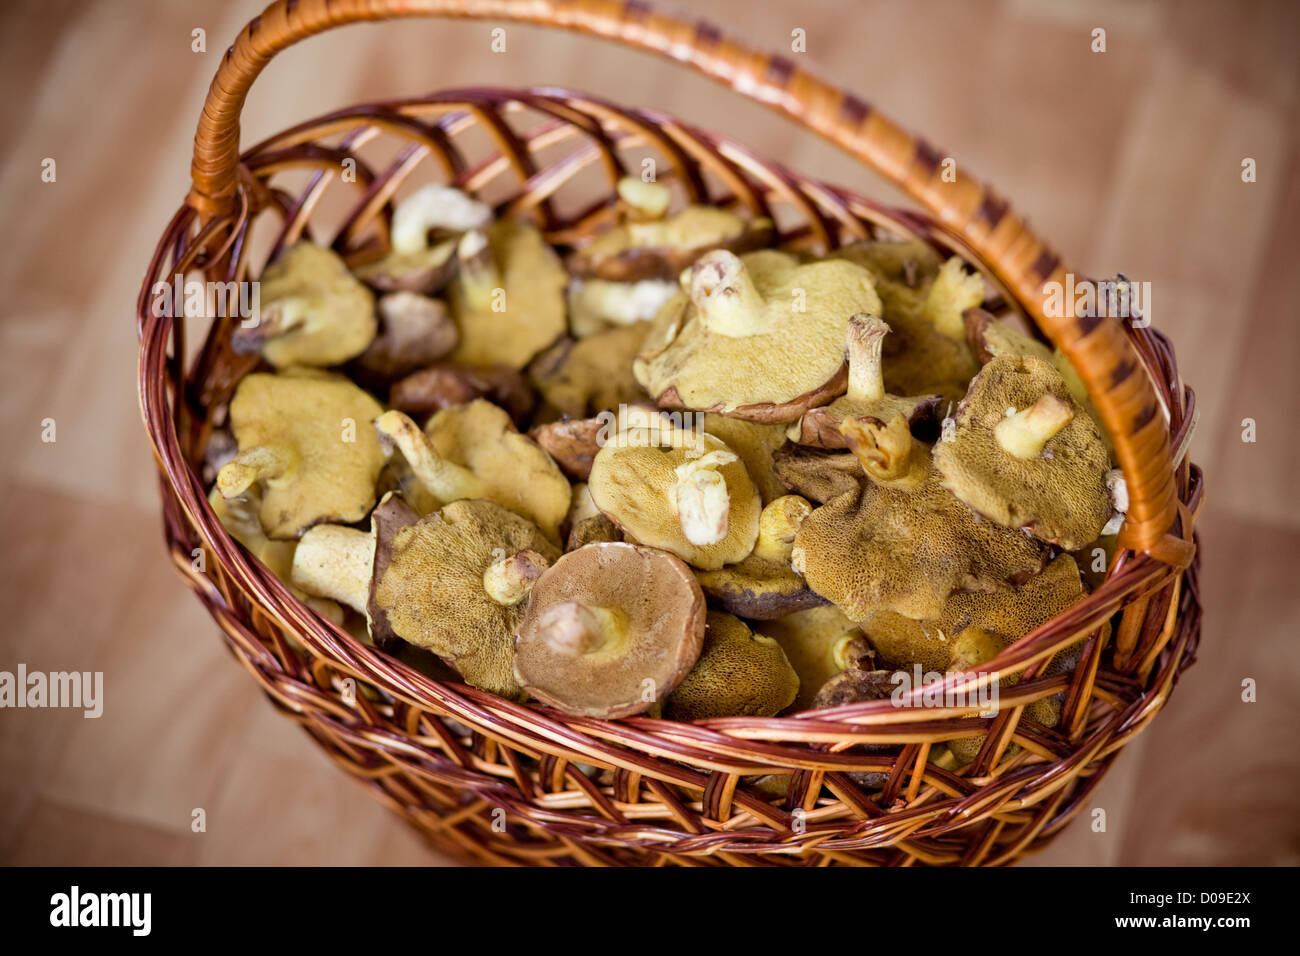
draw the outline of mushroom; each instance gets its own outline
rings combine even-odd
[[[398,495],[390,493],[384,496],[372,512],[369,533],[343,525],[324,524],[315,526],[303,534],[293,555],[291,578],[294,585],[305,593],[344,604],[365,615],[368,635],[374,646],[386,651],[392,651],[399,643],[388,622],[386,613],[374,602],[375,587],[391,562],[392,543],[397,532],[419,520],[419,515]]]
[[[862,484],[864,470],[853,453],[829,451],[788,444],[773,453],[773,468],[777,477],[787,489],[813,501],[824,504],[846,493],[855,492]]]
[[[729,211],[710,206],[690,205],[671,217],[665,217],[672,195],[666,187],[625,176],[616,186],[625,211],[623,222],[599,234],[571,256],[569,266],[574,275],[623,282],[651,279],[674,279],[699,256],[713,249],[728,249],[734,252],[760,248],[768,243],[772,233],[772,222],[766,219],[747,220]]]
[[[456,249],[458,236],[468,230],[485,228],[491,221],[492,213],[489,207],[455,188],[431,183],[419,189],[400,202],[394,211],[390,233],[391,249],[384,258],[356,269],[357,276],[381,291],[406,291],[426,294],[438,290],[455,274],[458,264]]]
[[[602,431],[608,427],[600,417],[594,418],[569,419],[546,423],[535,427],[528,433],[556,462],[571,479],[585,482],[589,476],[595,455],[599,451]]]
[[[765,506],[760,515],[758,538],[753,552],[740,562],[719,569],[696,572],[702,589],[728,611],[745,618],[766,620],[826,603],[825,599],[814,593],[791,566],[791,549],[799,525],[813,509],[808,501],[796,495],[786,495]]]
[[[867,270],[841,259],[803,263],[789,254],[767,250],[740,257],[721,250],[706,254],[691,267],[686,290],[663,307],[633,367],[638,380],[661,406],[712,411],[760,422],[790,422],[844,390],[848,379],[843,346],[849,317],[857,313],[880,314],[880,303]]]
[[[564,289],[567,279],[561,262],[536,227],[520,222],[500,221],[483,231],[471,230],[460,239],[457,251],[461,271],[449,287],[449,296],[460,334],[460,343],[451,358],[460,363],[488,365],[501,363],[520,370],[538,353],[566,332]]]
[[[304,374],[292,370],[276,374],[254,373],[242,378],[229,405],[230,422],[240,453],[218,471],[216,487],[227,500],[241,495],[257,483],[263,491],[259,517],[270,538],[293,538],[312,525],[323,522],[350,523],[363,519],[375,503],[375,485],[385,458],[369,423],[383,411],[374,399],[343,377],[322,373]]]
[[[670,279],[646,279],[634,282],[620,282],[588,277],[571,279],[566,292],[570,334],[580,339],[616,327],[652,320],[667,301],[681,289],[676,277]]]
[[[757,489],[764,505],[786,494],[787,490],[776,474],[773,457],[775,452],[786,443],[786,426],[781,424],[765,424],[708,412],[703,419],[703,430],[722,441],[739,456]]]
[[[943,488],[938,474],[932,471],[923,483],[913,488],[884,487],[866,480],[858,490],[844,492],[812,512],[797,532],[792,555],[793,566],[816,592],[832,602],[854,621],[865,621],[878,612],[890,610],[919,620],[938,615],[949,595],[958,590],[1000,590],[1036,574],[1044,563],[1047,548],[1028,536],[977,517],[972,510]]]
[[[351,274],[342,259],[332,251],[303,239],[287,249],[262,272],[259,285],[260,306],[257,324],[251,328],[237,327],[232,334],[231,346],[237,353],[259,353],[275,368],[294,366],[324,367],[340,364],[364,352],[376,335],[377,327],[373,294]]]
[[[797,710],[808,709],[820,687],[833,676],[846,668],[862,662],[870,670],[871,649],[856,624],[831,604],[792,613],[774,620],[764,621],[760,626],[761,633],[778,641],[800,679],[800,689],[793,706]]]
[[[566,551],[572,551],[595,541],[622,541],[620,530],[604,515],[596,507],[586,483],[580,483],[573,486],[572,500],[567,518],[569,531],[566,543]]]
[[[534,410],[535,398],[526,380],[520,372],[506,365],[474,366],[445,362],[433,365],[411,374],[393,384],[389,391],[389,407],[421,419],[449,406],[466,404],[477,398],[486,398],[507,411],[516,424],[523,425]]]
[[[770,637],[752,633],[744,622],[731,614],[708,611],[703,646],[697,662],[664,702],[663,715],[669,720],[688,721],[731,716],[773,716],[790,706],[799,690],[799,679],[778,643]]]
[[[434,500],[440,505],[463,498],[487,498],[536,523],[553,540],[559,541],[559,528],[570,505],[570,484],[553,461],[534,441],[516,431],[507,413],[484,399],[477,399],[466,405],[449,407],[432,416],[423,431],[405,414],[391,410],[375,419],[375,429],[387,444],[397,449]]]
[[[1096,423],[1075,404],[1063,379],[1050,363],[1034,357],[1013,355],[993,359],[976,377],[955,415],[953,430],[934,449],[934,463],[947,489],[981,515],[1008,528],[1015,528],[1067,550],[1074,550],[1098,538],[1113,511],[1107,481],[1111,460]]]
[[[963,259],[953,256],[945,262],[932,282],[920,307],[920,315],[929,321],[937,331],[951,339],[964,341],[966,336],[963,314],[966,310],[981,305],[985,296],[985,284],[982,274],[965,272]]]
[[[724,443],[710,435],[664,425],[657,427],[642,424],[623,428],[609,438],[593,459],[588,485],[595,505],[633,541],[669,551],[701,570],[714,570],[743,559],[752,551],[758,536],[760,498],[741,461]]]
[[[913,489],[924,483],[931,469],[931,454],[928,446],[914,438],[911,425],[903,414],[896,412],[887,421],[873,416],[845,418],[840,424],[839,431],[863,470],[877,485],[907,489]]]
[[[438,300],[411,292],[396,292],[380,297],[377,306],[380,333],[363,353],[349,363],[347,370],[352,379],[363,386],[377,392],[387,388],[396,381],[445,356],[455,348],[458,333],[445,304]]]
[[[674,556],[654,548],[620,542],[598,542],[563,555],[533,584],[525,613],[517,628],[514,661],[516,682],[539,701],[567,713],[602,718],[616,718],[646,711],[674,690],[699,658],[705,634],[705,600],[689,568]]]
[[[514,633],[525,611],[522,603],[502,603],[488,591],[488,581],[498,576],[492,566],[510,561],[521,552],[531,552],[550,563],[560,556],[558,551],[537,526],[489,500],[458,500],[398,531],[392,540],[390,563],[380,576],[373,594],[374,609],[387,616],[388,625],[399,638],[437,654],[469,684],[514,700],[523,695],[514,674]]]
[[[816,691],[811,703],[811,709],[822,709],[891,698],[899,684],[898,672],[885,669],[873,669],[869,658],[851,665],[832,676]],[[850,771],[847,776],[860,786],[871,789],[882,787],[890,775],[886,771]],[[893,748],[887,744],[861,744],[848,748],[847,752],[865,754],[889,754]]]
[[[541,394],[548,407],[546,413],[580,418],[622,405],[645,401],[647,396],[633,375],[632,364],[649,328],[649,323],[638,323],[601,332],[578,341],[565,337],[536,357],[527,369],[530,381]]]
[[[850,418],[885,425],[900,415],[911,428],[933,419],[940,395],[903,397],[887,394],[884,383],[881,360],[883,342],[891,328],[877,316],[858,314],[849,320],[846,336],[849,371],[847,393],[827,405],[809,409],[800,420],[789,427],[788,438],[801,444],[825,448],[842,448],[847,446],[846,436],[841,433],[841,423]]]

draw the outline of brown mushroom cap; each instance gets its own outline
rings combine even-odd
[[[761,622],[760,632],[777,640],[799,677],[800,689],[793,706],[799,710],[809,708],[818,689],[834,674],[871,656],[871,651],[857,625],[835,607],[829,604],[796,612],[777,619]]]
[[[600,332],[578,341],[565,337],[535,358],[528,368],[529,378],[548,406],[558,414],[572,418],[580,418],[625,404],[645,401],[648,397],[633,374],[632,363],[649,329],[649,323],[641,322]]]
[[[377,305],[380,332],[365,351],[347,366],[348,373],[359,385],[378,391],[387,388],[395,381],[442,358],[455,348],[458,333],[445,304],[438,300],[410,292],[398,292],[380,297]]]
[[[896,672],[884,669],[869,670],[851,666],[830,677],[817,691],[812,701],[812,709],[821,709],[890,698],[898,685],[892,677]]]
[[[240,448],[239,455],[220,469],[216,484],[224,498],[239,496],[255,482],[262,484],[261,522],[271,538],[292,538],[317,522],[352,523],[363,519],[375,503],[375,485],[385,457],[369,423],[383,411],[373,398],[343,377],[320,373],[307,375],[291,370],[277,374],[253,373],[242,379],[229,406],[230,425]]]
[[[766,249],[740,258],[723,251],[710,252],[692,266],[688,291],[670,301],[660,313],[634,366],[637,379],[661,406],[718,412],[755,421],[789,422],[844,390],[848,378],[843,346],[849,317],[857,313],[879,314],[880,303],[867,270],[840,259],[801,264],[794,256]]]
[[[525,613],[518,626],[514,665],[517,683],[541,702],[572,714],[614,719],[644,711],[671,692],[696,663],[703,644],[705,625],[705,599],[688,567],[672,555],[656,549],[620,542],[591,543],[558,559],[533,586]]]
[[[812,512],[801,526],[794,545],[793,564],[815,591],[830,600],[854,620],[862,621],[879,612],[891,610],[915,619],[929,619],[939,614],[950,594],[958,590],[998,590],[1039,572],[1046,557],[1046,547],[1021,533],[981,519],[943,488],[934,472],[916,489],[889,488],[866,481],[859,491],[847,492]]]
[[[688,721],[731,716],[773,716],[790,706],[799,690],[799,679],[777,641],[760,634],[754,634],[742,620],[729,614],[711,611],[707,615],[703,647],[698,660],[664,702],[664,716],[670,720]]]
[[[520,370],[539,352],[566,332],[564,289],[568,279],[560,260],[535,226],[506,220],[495,223],[482,233],[468,232],[460,243],[461,266],[457,278],[449,287],[450,300],[460,333],[460,343],[452,357],[459,363],[487,365],[501,363]]]
[[[260,280],[260,312],[258,324],[252,328],[235,328],[231,346],[238,352],[259,352],[274,367],[304,366],[321,367],[337,365],[363,353],[378,331],[373,294],[351,274],[343,260],[334,252],[303,239],[287,249],[263,271]]]
[[[855,492],[864,480],[863,470],[853,452],[828,451],[788,443],[773,454],[774,472],[787,489],[813,501],[824,504],[846,493]]]
[[[714,436],[679,429],[630,427],[611,435],[594,459],[587,485],[598,508],[636,542],[669,551],[698,568],[712,571],[749,556],[757,539],[761,502],[741,460]]]
[[[1075,404],[1064,381],[1051,364],[1030,356],[1009,356],[993,359],[978,375],[956,413],[952,434],[936,446],[933,459],[947,489],[982,515],[1006,527],[1020,529],[1070,551],[1097,539],[1112,514],[1111,497],[1106,483],[1111,461],[1096,423]]]
[[[557,463],[564,472],[572,479],[585,482],[589,476],[594,458],[600,447],[600,436],[606,425],[602,418],[569,419],[541,424],[530,430],[529,434]]]
[[[472,685],[509,698],[519,698],[522,691],[514,676],[514,630],[525,612],[521,604],[503,605],[492,599],[485,589],[484,574],[493,563],[521,551],[534,551],[553,562],[560,553],[534,524],[493,502],[477,499],[456,501],[402,529],[393,538],[389,565],[382,575],[372,597],[375,609],[387,615],[388,624],[400,638],[438,654]]]
[[[486,398],[506,410],[517,425],[523,425],[534,410],[535,398],[525,378],[520,372],[505,365],[473,366],[443,362],[414,372],[392,385],[389,391],[389,406],[421,420],[442,409],[455,405],[467,404],[477,398]]]

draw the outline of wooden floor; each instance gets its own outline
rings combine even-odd
[[[1032,864],[1300,864],[1300,750],[1294,741],[1300,710],[1300,499],[1297,415],[1300,411],[1300,102],[1297,98],[1300,5],[1289,2],[1159,2],[998,0],[695,2],[688,6],[767,47],[788,49],[792,29],[805,29],[809,61],[955,154],[964,166],[990,179],[1081,269],[1151,281],[1155,324],[1173,337],[1203,412],[1193,454],[1207,472],[1210,503],[1203,520],[1205,628],[1201,654],[1158,722],[1120,758],[1092,803],[1107,810],[1106,833],[1078,821]],[[186,191],[190,140],[205,89],[224,46],[261,2],[8,0],[0,14],[1,129],[0,382],[0,529],[0,670],[103,670],[106,702],[98,721],[64,711],[0,710],[0,860],[18,863],[445,863],[322,757],[298,729],[279,717],[223,649],[213,626],[170,569],[161,544],[153,466],[135,404],[134,296],[153,243]],[[830,180],[882,192],[849,162],[765,112],[665,63],[570,36],[511,26],[505,55],[489,53],[489,25],[413,23],[352,28],[285,53],[255,87],[244,122],[245,144],[300,119],[355,101],[479,83],[569,85],[632,104],[660,106]],[[1092,28],[1107,29],[1107,52],[1090,53]],[[1258,182],[1241,182],[1242,158],[1256,160]],[[1258,702],[1240,700],[1244,678],[1258,682]],[[56,160],[57,182],[41,182],[43,159]],[[207,53],[190,50],[195,28],[206,30]],[[57,422],[57,442],[41,442],[45,418]],[[206,811],[206,833],[190,831],[195,808]],[[1257,442],[1241,441],[1245,418],[1256,421]]]

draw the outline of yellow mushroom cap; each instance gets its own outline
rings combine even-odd
[[[664,716],[672,720],[689,721],[726,716],[773,716],[791,705],[799,689],[799,679],[778,642],[769,637],[753,633],[743,621],[729,614],[711,611],[707,615],[703,648],[697,663],[665,701]]]
[[[460,334],[460,343],[451,356],[458,363],[489,365],[500,363],[521,370],[533,357],[563,334],[566,327],[564,290],[568,280],[563,265],[537,229],[529,224],[503,220],[488,227],[481,235],[487,244],[468,261],[462,258],[460,275],[449,286],[451,303]],[[462,239],[460,255],[465,255],[466,245]]]
[[[792,613],[760,624],[761,633],[778,641],[800,680],[800,689],[794,705],[796,709],[809,709],[819,688],[834,675],[858,660],[862,653],[853,653],[866,643],[856,624],[835,607],[829,604]]]
[[[672,552],[695,567],[711,571],[749,556],[757,539],[761,502],[743,463],[722,442],[712,436],[687,431],[634,427],[617,432],[598,450],[587,482],[596,507],[636,542]],[[690,536],[694,528],[721,537]]]
[[[257,326],[250,329],[237,328],[232,341],[236,351],[258,351],[274,367],[305,366],[322,367],[336,365],[362,354],[375,337],[378,327],[373,294],[351,274],[342,259],[332,251],[303,239],[287,249],[263,271],[259,281],[260,314]]]
[[[555,413],[572,418],[580,418],[627,404],[646,401],[648,397],[633,375],[632,363],[649,329],[649,323],[640,322],[599,332],[577,341],[566,337],[537,357],[528,367],[529,378]]]
[[[531,590],[526,612],[517,629],[515,672],[518,683],[541,702],[573,714],[613,718],[645,711],[673,690],[698,659],[705,635],[705,599],[690,571],[680,560],[664,551],[621,542],[599,542],[565,554],[541,575]]]
[[[856,313],[880,314],[880,301],[867,270],[841,259],[802,263],[791,255],[766,249],[740,258],[722,250],[709,253],[692,266],[688,291],[664,305],[634,366],[637,378],[660,405],[723,413],[756,421],[789,422],[844,390],[848,378],[843,346],[849,318]]]
[[[1113,512],[1106,478],[1110,470],[1110,457],[1096,423],[1075,404],[1062,377],[1050,363],[1030,356],[1012,355],[992,359],[977,376],[957,411],[951,436],[935,445],[934,466],[943,476],[943,485],[977,512],[1000,525],[1021,530],[1071,551],[1097,539]]]
[[[438,654],[470,684],[509,698],[518,698],[522,691],[514,676],[514,630],[525,612],[521,604],[499,604],[485,591],[484,574],[493,563],[521,551],[535,551],[550,562],[559,557],[559,551],[534,524],[493,502],[479,499],[458,500],[402,529],[393,538],[389,565],[382,575],[372,597],[373,605],[387,615],[389,627],[402,639]]]
[[[369,423],[383,411],[373,398],[343,377],[319,373],[308,375],[287,371],[277,374],[253,373],[242,379],[229,406],[231,428],[241,452],[218,472],[217,487],[226,498],[241,495],[254,481],[262,484],[261,522],[271,538],[292,538],[319,522],[351,523],[364,519],[375,502],[375,485],[385,457]]]

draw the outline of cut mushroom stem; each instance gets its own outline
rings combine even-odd
[[[764,507],[760,515],[758,537],[754,552],[757,557],[766,560],[786,562],[790,560],[795,537],[802,522],[812,512],[812,505],[804,498],[798,495],[786,495],[773,500]]]
[[[668,188],[657,183],[644,181],[636,177],[628,176],[620,179],[617,184],[617,192],[629,209],[630,217],[642,221],[660,220],[666,215],[671,199],[671,193]]]
[[[217,487],[224,498],[232,498],[242,495],[256,482],[273,484],[278,480],[288,478],[296,472],[300,456],[291,446],[280,444],[268,444],[253,447],[241,452],[221,468],[217,477]]]
[[[1025,409],[1010,414],[995,426],[995,434],[998,444],[1009,454],[1022,460],[1040,457],[1046,443],[1072,421],[1075,413],[1071,404],[1048,392]]]
[[[571,657],[578,657],[597,653],[611,643],[625,627],[616,609],[588,606],[577,601],[564,601],[546,608],[538,617],[535,636],[542,641],[555,653]]]
[[[492,214],[490,208],[456,188],[433,184],[421,188],[399,203],[394,213],[391,230],[391,245],[396,252],[407,254],[419,253],[427,247],[431,229],[440,228],[456,231],[481,228],[490,222]]]
[[[878,317],[860,314],[851,317],[848,324],[846,340],[849,370],[847,397],[852,401],[863,405],[881,400],[886,395],[882,371],[882,347],[884,336],[889,333],[890,327]]]
[[[484,491],[483,484],[472,471],[440,456],[432,446],[424,432],[406,415],[391,409],[379,416],[373,423],[381,442],[387,447],[395,447],[407,461],[414,475],[437,500],[445,504],[465,498],[483,497]]]
[[[483,582],[485,591],[496,603],[506,606],[518,605],[527,596],[533,585],[550,563],[544,556],[534,550],[523,550],[495,561],[484,571]]]
[[[322,524],[309,529],[299,541],[294,553],[291,579],[294,586],[311,595],[332,599],[365,614],[375,557],[376,534],[340,525]]]
[[[728,531],[730,499],[725,479],[720,471],[720,467],[739,460],[734,453],[727,451],[712,451],[700,457],[690,460],[675,468],[677,479],[674,487],[673,500],[683,534],[690,543],[700,547],[714,544],[724,539]]]
[[[923,482],[929,470],[926,449],[913,438],[906,418],[899,412],[887,423],[873,416],[848,417],[840,424],[840,431],[865,473],[879,484],[906,488],[915,487]]]
[[[689,295],[699,314],[700,320],[707,329],[718,334],[736,338],[762,334],[771,330],[774,313],[765,308],[765,301],[755,285],[746,266],[738,256],[726,250],[716,250],[701,257],[690,270]]]
[[[459,280],[467,301],[473,310],[479,312],[491,312],[496,291],[504,286],[500,271],[485,234],[475,228],[465,233],[458,243],[457,254],[459,261]]]

